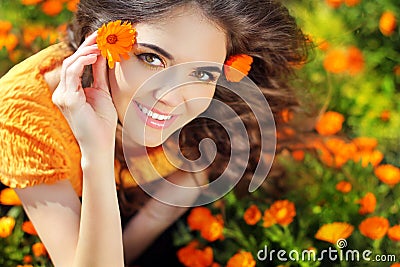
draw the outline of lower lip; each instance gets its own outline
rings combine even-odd
[[[171,119],[163,121],[157,120],[147,116],[139,109],[138,104],[137,102],[133,101],[133,102],[135,109],[139,116],[146,125],[155,129],[164,129],[169,127],[174,121],[177,117],[178,116],[172,116]]]

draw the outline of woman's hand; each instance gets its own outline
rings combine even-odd
[[[117,123],[117,114],[109,91],[108,78],[106,63],[106,59],[102,57],[96,43],[97,31],[86,39],[74,54],[64,60],[61,71],[60,83],[55,90],[52,97],[53,104],[57,105],[67,120],[79,145],[83,155],[89,155],[114,152],[115,134]],[[81,77],[83,73],[84,67],[92,64],[94,81],[92,87],[82,88]]]

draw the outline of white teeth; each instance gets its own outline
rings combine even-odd
[[[147,116],[153,118],[151,119],[156,119],[162,121],[169,120],[173,117],[156,113],[137,103],[140,110]]]

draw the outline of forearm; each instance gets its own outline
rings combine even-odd
[[[122,234],[119,210],[114,177],[113,153],[103,154],[91,153],[91,155],[82,157],[83,180],[82,203],[80,227],[79,237],[74,266],[123,266]]]

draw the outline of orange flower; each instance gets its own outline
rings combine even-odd
[[[22,4],[27,5],[34,5],[39,3],[43,1],[44,0],[22,0]]]
[[[292,120],[294,115],[293,116],[293,112],[290,109],[286,108],[284,109],[280,112],[281,117],[283,121],[283,122],[287,123]]]
[[[341,5],[343,1],[344,0],[326,0],[327,5],[333,8],[339,8]]]
[[[356,137],[358,138],[354,138],[352,141],[356,146],[358,150],[362,150],[371,151],[375,149],[378,144],[377,140],[375,138],[363,137]]]
[[[42,11],[46,14],[50,16],[55,16],[59,14],[62,11],[63,7],[62,3],[58,0],[46,0],[42,5]]]
[[[23,37],[24,45],[28,47],[33,43],[36,38],[40,37],[45,28],[41,26],[25,26],[23,29]]]
[[[400,225],[396,225],[394,226],[389,228],[387,233],[389,238],[390,239],[394,241],[400,241]]]
[[[245,222],[249,225],[255,225],[260,220],[262,215],[261,212],[256,205],[251,205],[245,212],[243,217],[244,217]]]
[[[329,112],[324,113],[321,117],[316,124],[315,128],[319,134],[324,135],[331,135],[335,134],[341,130],[342,129],[342,125],[344,121],[345,120],[343,115],[337,112],[331,111],[327,111]]]
[[[264,211],[263,220],[263,227],[267,228],[275,224],[276,224],[276,220],[275,219],[271,213],[269,209],[268,209]]]
[[[68,1],[67,5],[67,9],[72,12],[76,12],[77,10],[77,6],[79,2],[79,0],[72,0]]]
[[[240,251],[234,255],[228,260],[227,265],[226,267],[254,267],[256,266],[256,262],[250,252]]]
[[[351,75],[355,75],[361,72],[364,68],[365,63],[363,54],[362,53],[357,47],[351,46],[353,47],[349,47],[347,53],[348,53],[347,58],[348,70],[350,74]]]
[[[36,243],[32,245],[32,250],[33,254],[37,257],[44,256],[47,254],[47,251],[43,243],[39,242]]]
[[[346,143],[343,139],[337,138],[330,138],[324,142],[329,152],[333,153],[331,162],[329,162],[325,163],[329,166],[332,166],[338,168],[342,167],[356,152],[357,151],[356,146],[352,143]]]
[[[345,4],[350,7],[358,5],[361,1],[362,0],[344,0]]]
[[[389,221],[385,218],[375,216],[377,217],[371,217],[366,219],[362,221],[359,227],[360,232],[365,236],[375,240],[384,237],[384,236],[388,230],[389,226]]]
[[[289,225],[293,220],[296,214],[295,207],[293,203],[287,200],[279,200],[274,202],[271,206],[269,210],[271,214],[277,223],[283,226]]]
[[[215,240],[223,238],[223,222],[214,217],[209,217],[205,222],[200,230],[200,233],[202,237],[206,240],[210,242],[217,241]]]
[[[213,252],[211,248],[207,247],[202,250],[197,248],[199,242],[193,241],[186,246],[178,250],[177,254],[179,261],[183,264],[188,267],[206,267],[210,266],[213,262]]]
[[[384,164],[379,166],[375,168],[374,172],[378,179],[385,183],[389,185],[394,185],[400,182],[400,169],[392,165],[388,164]]]
[[[238,82],[242,80],[245,76],[247,76],[251,68],[251,64],[253,63],[253,58],[250,56],[244,54],[240,54],[238,55],[234,55],[229,58],[225,63],[224,68],[225,75],[228,81],[233,82]],[[232,70],[232,68],[234,69],[236,70]]]
[[[33,265],[29,264],[26,264],[22,265],[17,265],[17,267],[33,267]]]
[[[23,262],[26,264],[32,263],[33,259],[32,256],[28,255],[25,255],[23,258]]]
[[[11,235],[15,225],[15,219],[11,217],[6,216],[1,218],[0,219],[0,236],[1,238],[5,238]]]
[[[0,204],[7,205],[13,205],[13,206],[17,205],[21,205],[21,202],[19,198],[14,189],[10,188],[4,188],[0,193]]]
[[[326,71],[336,74],[345,72],[347,70],[348,66],[348,56],[347,52],[341,49],[334,49],[330,51],[329,51],[326,56],[323,62],[323,65]]]
[[[315,238],[321,240],[328,242],[335,245],[339,239],[345,239],[349,237],[352,233],[354,229],[355,228],[351,225],[347,223],[339,222],[333,222],[335,223],[326,224],[319,228],[319,229],[315,235]]]
[[[368,192],[364,197],[357,201],[361,205],[359,210],[359,214],[363,215],[374,212],[374,211],[376,207],[376,202],[377,202],[376,198],[374,194],[370,192]]]
[[[7,35],[10,31],[12,29],[12,25],[11,22],[7,21],[1,21],[0,19],[0,35]]]
[[[351,191],[352,187],[351,183],[350,183],[346,181],[340,181],[340,182],[336,184],[336,190],[337,190],[343,193],[347,193]]]
[[[31,235],[37,235],[37,232],[33,225],[31,221],[25,221],[22,225],[22,230],[26,233],[30,234]]]
[[[197,208],[193,208],[187,218],[187,222],[191,230],[200,230],[206,222],[208,220],[212,217],[211,211],[208,208],[204,207],[195,207]]]
[[[10,52],[16,47],[18,43],[18,39],[17,36],[11,33],[10,33],[6,35],[0,35],[0,50],[4,47],[6,47],[7,51]]]
[[[391,267],[400,267],[400,263],[395,263],[391,265],[389,266]]]
[[[371,151],[361,150],[356,153],[353,158],[354,161],[357,162],[361,161],[361,165],[364,167],[366,167],[370,164],[375,167],[376,166],[382,161],[384,156],[383,153],[377,150]]]
[[[305,152],[302,150],[295,150],[291,152],[292,157],[297,161],[303,161],[305,156]]]
[[[386,36],[388,36],[392,35],[397,25],[396,18],[394,13],[390,11],[386,11],[381,15],[379,23],[379,28],[382,34]]]
[[[380,116],[380,119],[385,122],[389,121],[390,119],[390,111],[386,110],[382,111],[382,112]],[[400,72],[400,67],[399,69],[399,74]]]
[[[129,59],[129,53],[132,49],[133,45],[136,41],[136,36],[135,38],[136,30],[132,27],[131,23],[126,21],[121,24],[121,20],[109,22],[106,26],[105,24],[98,30],[97,43],[103,57],[108,59],[108,64],[111,69],[115,67],[115,62],[121,62],[120,55],[125,59]]]

